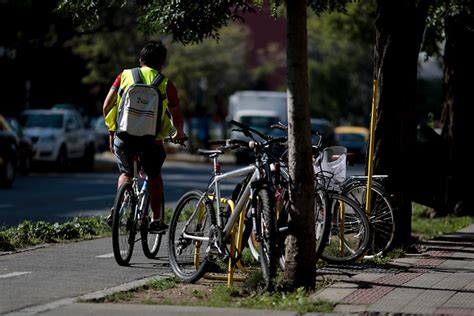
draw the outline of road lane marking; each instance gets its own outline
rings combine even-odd
[[[96,200],[100,200],[114,198],[115,196],[115,194],[109,194],[105,195],[95,196],[91,196],[76,198],[75,201],[78,202],[91,201]]]
[[[0,208],[6,208],[13,207],[13,204],[0,204]]]
[[[101,255],[95,257],[97,258],[111,258],[115,255],[112,253],[108,253],[106,254]]]
[[[9,273],[0,275],[0,279],[8,278],[18,276],[33,273],[31,272],[11,272],[13,273]]]

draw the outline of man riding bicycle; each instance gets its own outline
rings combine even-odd
[[[159,83],[154,81],[161,73],[162,67],[167,55],[167,49],[161,41],[149,41],[141,50],[139,56],[139,76],[145,85],[155,84],[162,97],[162,114],[157,117],[159,129],[154,140],[145,146],[137,146],[136,142],[132,141],[118,133],[118,120],[121,114],[120,104],[127,91],[136,81],[136,71],[131,69],[125,69],[118,75],[103,103],[103,113],[109,132],[109,149],[117,158],[120,175],[118,179],[118,188],[123,184],[131,181],[133,173],[133,158],[138,155],[144,171],[148,177],[150,188],[150,201],[153,214],[153,218],[149,228],[150,232],[157,233],[165,231],[168,227],[164,222],[159,221],[163,196],[163,182],[161,174],[161,169],[166,157],[166,153],[163,144],[164,140],[171,132],[173,125],[176,131],[172,136],[172,141],[176,143],[182,143],[186,138],[183,128],[183,115],[180,109],[177,90],[172,81],[164,76],[160,77]],[[111,225],[111,215],[107,222]]]

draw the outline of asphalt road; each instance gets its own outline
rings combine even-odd
[[[65,222],[77,216],[83,216],[106,215],[112,206],[116,191],[117,171],[109,172],[78,173],[72,172],[59,173],[49,172],[38,172],[25,176],[18,176],[15,180],[13,187],[7,190],[0,190],[0,226],[15,226],[25,220],[55,222]],[[207,184],[211,174],[212,165],[208,164],[198,163],[167,161],[164,166],[162,171],[165,183],[165,201],[167,207],[173,207],[181,195],[189,190],[198,188],[203,189]],[[230,184],[223,188],[229,190],[234,187]],[[224,170],[233,167],[224,165]]]

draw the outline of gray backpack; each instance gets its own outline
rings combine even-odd
[[[134,83],[126,89],[122,96],[121,102],[119,106],[119,110],[117,124],[117,136],[124,141],[128,142],[132,142],[136,144],[153,142],[161,127],[161,116],[163,112],[163,97],[158,88],[165,77],[160,73],[155,77],[152,83],[148,85],[144,83],[139,68],[133,68],[132,72]]]

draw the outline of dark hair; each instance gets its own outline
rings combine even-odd
[[[139,56],[139,61],[143,64],[148,66],[152,68],[159,68],[159,66],[163,65],[167,55],[167,50],[162,41],[160,40],[158,41],[151,41],[146,44],[141,50]]]

